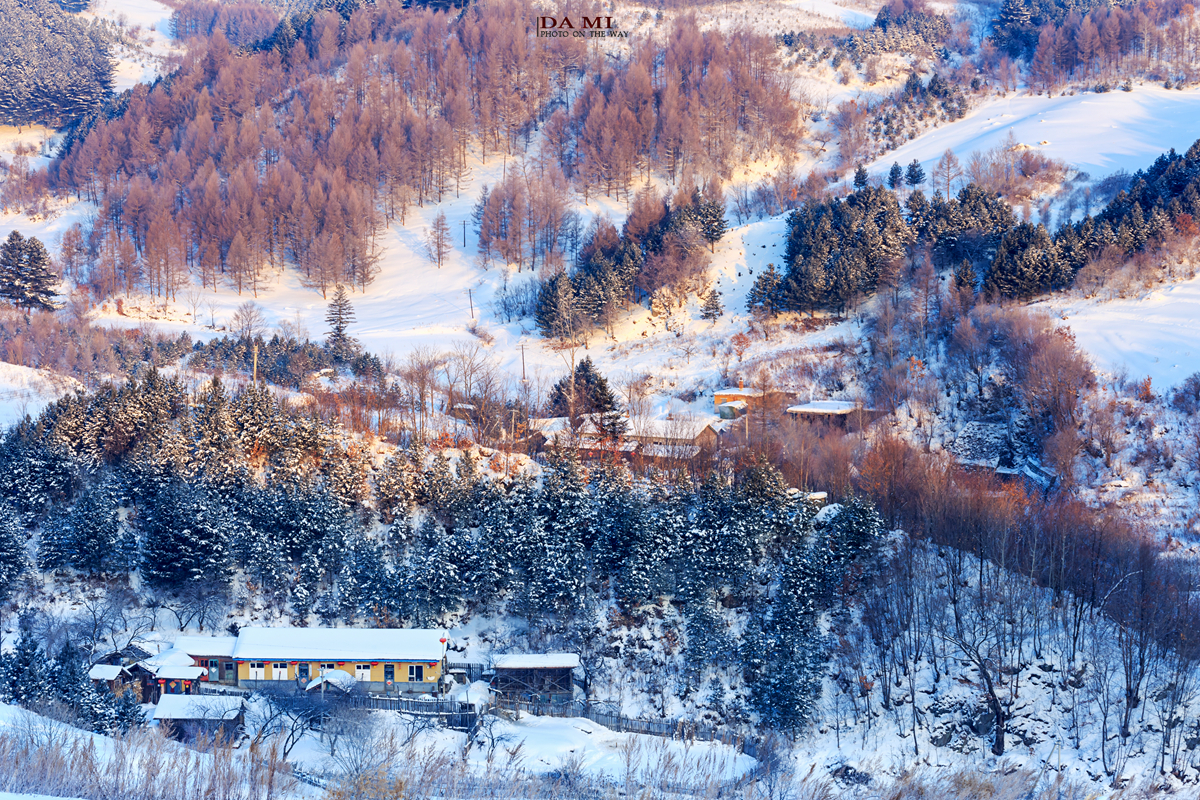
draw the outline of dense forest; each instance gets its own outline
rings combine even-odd
[[[992,299],[1027,298],[1071,286],[1081,272],[1089,283],[1101,281],[1117,260],[1196,234],[1195,220],[1200,211],[1200,141],[1183,154],[1172,151],[1131,177],[1129,185],[1095,216],[1063,224],[1052,236],[1045,222],[1020,221],[1004,198],[971,182],[952,197],[935,187],[931,200],[918,188],[924,181],[923,170],[914,176],[901,206],[902,182],[892,177],[891,188],[869,186],[865,171],[855,180],[856,191],[847,197],[806,204],[788,216],[787,274],[765,273],[758,277],[750,299],[751,309],[771,313],[783,310],[810,311],[818,307],[843,312],[854,300],[872,295],[881,286],[895,286],[906,266],[929,260],[940,272],[948,268],[974,276],[970,288]],[[944,187],[960,184],[965,173],[951,152],[942,157]],[[891,175],[898,176],[902,168],[894,164]]]
[[[112,90],[113,70],[111,51],[114,35],[100,22],[83,20],[69,14],[48,0],[1,0],[0,15],[5,21],[0,32],[0,123],[15,125],[42,123],[54,127],[68,126],[93,111],[107,100]]]
[[[524,151],[536,130],[544,142],[539,168],[494,188],[495,199],[484,210],[496,227],[518,229],[537,219],[539,237],[520,238],[516,262],[569,259],[568,190],[628,197],[635,178],[654,171],[673,181],[692,173],[720,176],[746,158],[793,149],[802,130],[799,109],[772,63],[775,49],[769,37],[701,31],[683,19],[665,44],[644,41],[627,63],[604,60],[577,41],[545,43],[508,24],[522,10],[502,4],[471,8],[458,18],[431,11],[407,12],[396,2],[288,17],[272,29],[254,6],[185,5],[176,15],[176,30],[192,39],[178,71],[152,87],[138,86],[114,116],[75,136],[71,147],[51,168],[55,184],[101,205],[88,242],[94,286],[100,294],[138,289],[173,299],[189,275],[205,285],[255,292],[286,264],[296,267],[305,282],[324,293],[336,283],[364,289],[378,270],[377,234],[393,219],[403,223],[408,209],[458,192],[470,169],[472,145],[485,160]]]

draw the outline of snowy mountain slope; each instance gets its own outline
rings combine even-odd
[[[1106,301],[1077,299],[1047,303],[1075,335],[1079,344],[1091,355],[1097,368],[1109,374],[1125,373],[1129,379],[1138,380],[1149,376],[1157,392],[1175,386],[1194,373],[1200,371],[1200,277],[1174,284],[1166,285],[1135,298]]]
[[[1200,138],[1200,90],[1168,90],[1156,85],[1135,85],[1133,92],[1116,91],[1047,97],[1016,94],[993,98],[977,106],[961,120],[941,126],[888,153],[867,168],[871,174],[883,173],[894,161],[904,165],[917,158],[928,174],[946,149],[952,149],[964,164],[973,151],[984,151],[1000,145],[1011,130],[1019,143],[1036,146],[1048,156],[1060,158],[1097,179],[1122,168],[1131,173],[1149,166],[1157,156],[1172,148],[1182,152]]]
[[[26,367],[0,361],[0,426],[6,427],[22,420],[27,414],[36,416],[41,408],[65,394],[84,388],[77,380],[50,371]]]
[[[127,34],[137,29],[137,46],[119,46],[115,48],[116,63],[114,67],[114,91],[119,93],[140,83],[150,83],[162,73],[163,61],[166,56],[179,49],[170,35],[172,8],[155,0],[93,0],[85,16],[111,20],[125,28]]]

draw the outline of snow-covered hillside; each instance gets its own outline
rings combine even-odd
[[[47,370],[34,369],[0,361],[0,425],[8,426],[23,419],[27,414],[34,416],[47,404],[66,394],[84,388],[78,381]]]
[[[1037,147],[1044,154],[1062,160],[1097,179],[1121,169],[1131,173],[1149,166],[1159,155],[1172,148],[1182,153],[1200,137],[1200,90],[1167,90],[1158,85],[1140,84],[1131,93],[1117,90],[1099,94],[1089,92],[1062,96],[1029,95],[1023,92],[988,99],[958,121],[930,131],[882,157],[868,169],[873,173],[884,172],[894,161],[904,165],[917,158],[929,173],[946,149],[952,149],[964,164],[972,152],[989,150],[1001,144],[1011,131],[1019,143]]]
[[[1165,285],[1131,298],[1104,301],[1076,299],[1049,304],[1093,359],[1097,368],[1112,375],[1121,375],[1135,381],[1149,376],[1156,391],[1176,386],[1192,374],[1200,371],[1200,277]]]
[[[162,73],[164,57],[179,49],[171,37],[171,22],[172,8],[155,0],[94,0],[84,15],[111,21],[121,26],[132,43],[116,47],[117,60],[114,71],[114,91],[121,92],[140,83],[150,83]]]

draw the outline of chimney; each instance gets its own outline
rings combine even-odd
[[[744,389],[744,383],[743,379],[739,378],[739,390]]]

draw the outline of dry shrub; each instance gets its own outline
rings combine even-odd
[[[110,739],[90,735],[43,717],[22,711],[16,725],[0,734],[0,791],[103,800],[118,798],[125,800],[263,800],[293,796],[297,783],[275,745],[263,749],[253,758],[215,742],[200,743],[197,749],[188,749],[154,731],[144,729]]]

